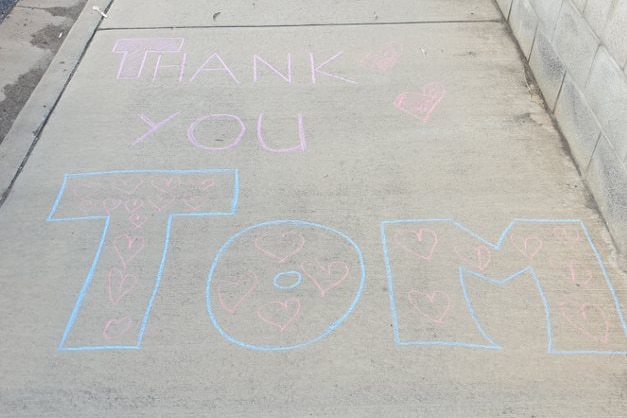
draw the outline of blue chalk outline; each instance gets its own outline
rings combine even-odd
[[[300,220],[275,220],[254,225],[238,232],[227,240],[219,250],[213,262],[207,278],[206,295],[207,310],[210,318],[215,328],[226,340],[245,348],[262,351],[284,351],[308,346],[321,340],[333,331],[350,316],[361,296],[365,284],[366,272],[362,251],[356,243],[348,236],[330,227],[323,225]],[[289,346],[259,346],[242,342],[232,337],[221,328],[213,312],[211,301],[211,285],[215,270],[223,254],[232,244],[236,239],[252,230],[273,225],[292,225],[319,228],[338,235],[343,238],[351,244],[357,253],[362,273],[359,286],[354,299],[345,313],[318,336],[308,341]]]
[[[82,220],[105,220],[103,231],[95,256],[87,276],[80,291],[58,347],[56,351],[108,350],[117,349],[140,349],[144,333],[157,292],[159,288],[168,252],[172,222],[174,218],[186,217],[232,216],[236,213],[239,197],[239,169],[198,169],[196,170],[124,170],[78,173],[65,173],[63,182],[47,219],[48,222],[60,222]],[[230,211],[226,212],[173,213],[168,214],[164,247],[154,287],[138,332],[136,345],[114,345],[65,347],[65,343],[77,316],[91,282],[103,248],[110,224],[110,215],[58,218],[54,217],[65,191],[69,179],[74,178],[121,174],[174,174],[178,175],[195,174],[215,174],[228,173],[233,174],[233,195]]]
[[[492,349],[503,349],[482,329],[467,291],[466,280],[466,274],[471,275],[483,280],[502,286],[527,272],[530,273],[538,289],[545,311],[547,327],[548,353],[553,354],[587,354],[610,355],[625,355],[627,351],[579,350],[554,350],[553,345],[553,330],[550,309],[539,278],[531,266],[526,267],[504,279],[495,279],[461,266],[459,268],[459,279],[469,312],[478,331],[490,343],[486,345],[480,344],[446,341],[402,341],[400,337],[399,324],[393,285],[393,274],[388,251],[388,245],[385,232],[385,225],[400,224],[435,223],[439,222],[452,224],[486,245],[496,250],[500,250],[512,228],[519,223],[567,223],[576,224],[581,227],[602,271],[607,286],[613,299],[616,311],[626,336],[627,336],[627,323],[618,297],[599,253],[592,240],[589,232],[583,221],[576,219],[514,219],[503,231],[497,242],[494,244],[486,240],[462,224],[452,219],[438,219],[388,220],[381,222],[381,234],[389,291],[390,304],[393,322],[394,341],[398,345],[440,345]]]
[[[289,290],[293,289],[297,287],[301,284],[303,280],[303,276],[300,272],[296,271],[288,271],[282,272],[277,274],[273,279],[273,283],[275,287],[281,290]],[[283,285],[278,282],[283,276],[287,276],[289,275],[293,276],[295,275],[297,276],[296,280],[293,284],[287,285]]]

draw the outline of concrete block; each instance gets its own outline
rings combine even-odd
[[[592,63],[599,44],[599,40],[591,30],[585,20],[576,8],[569,2],[564,2],[557,24],[553,43],[558,53],[567,67],[569,72],[580,87],[584,87]]]
[[[563,80],[566,73],[566,68],[542,30],[538,30],[536,36],[534,44],[529,62],[539,86],[541,89],[547,103],[551,109],[553,109]]]
[[[527,59],[529,58],[533,44],[538,23],[538,18],[527,0],[513,0],[509,21],[511,29],[519,44],[522,51]]]
[[[512,0],[497,0],[497,3],[503,14],[506,20],[509,18],[509,15],[512,3]]]
[[[582,91],[578,88],[570,76],[566,75],[561,92],[554,112],[560,126],[562,132],[566,138],[570,147],[571,153],[581,172],[584,173],[589,163],[598,140],[601,131],[600,127],[587,103]]]
[[[591,0],[586,2],[584,13],[585,18],[594,32],[599,35],[603,32],[610,8],[612,4],[613,0]]]
[[[610,55],[606,48],[601,46],[592,67],[588,84],[584,91],[590,105],[601,125],[610,142],[623,162],[627,157],[627,78],[621,69]]]
[[[621,255],[621,261],[623,265],[627,265],[627,169],[614,150],[606,137],[602,136],[595,151],[586,174],[586,180],[605,219],[617,247]]]
[[[621,64],[627,62],[627,1],[618,1],[610,11],[606,26],[601,35],[601,39],[617,62]]]
[[[562,4],[563,0],[529,0],[529,1],[535,12],[540,22],[541,26],[550,40],[552,37]]]

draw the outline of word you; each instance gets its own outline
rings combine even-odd
[[[496,308],[482,313],[475,308],[486,301],[471,291],[479,283],[502,287],[514,282],[531,284],[539,304],[529,303],[529,309],[540,309],[546,318],[547,352],[554,354],[626,354],[627,324],[615,290],[585,225],[580,220],[514,220],[493,244],[452,219],[383,220],[380,229],[395,341],[399,346],[423,345],[453,346],[494,350],[503,349],[487,328],[485,318],[498,312]],[[239,192],[238,169],[208,170],[137,170],[67,174],[47,220],[69,222],[83,220],[102,222],[103,228],[95,255],[57,348],[61,351],[139,349],[161,281],[170,246],[172,224],[180,217],[230,217],[236,214]],[[205,292],[208,315],[214,327],[227,341],[254,350],[274,351],[295,349],[318,342],[342,324],[351,315],[364,289],[366,277],[364,258],[359,245],[347,235],[328,226],[300,220],[273,220],[253,225],[231,235],[217,252],[209,270]]]

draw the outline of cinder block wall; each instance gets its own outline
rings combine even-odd
[[[568,142],[575,160],[598,204],[621,254],[623,264],[627,266],[627,0],[496,0],[508,22],[531,68],[550,109],[554,114]]]

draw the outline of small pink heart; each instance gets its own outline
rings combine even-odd
[[[163,178],[157,178],[152,180],[152,184],[154,188],[161,192],[168,194],[169,193],[175,193],[179,186],[180,180],[175,177],[167,177]]]
[[[585,303],[579,305],[568,302],[562,302],[559,306],[561,315],[574,327],[581,333],[594,340],[607,344],[609,339],[609,322],[602,306]],[[597,319],[591,316],[596,313]],[[599,325],[599,319],[601,323]]]
[[[416,256],[426,261],[430,261],[434,254],[438,241],[436,232],[430,229],[421,228],[416,231],[412,230],[408,231],[399,231],[394,235],[394,239],[397,244],[407,252]]]
[[[121,261],[124,268],[144,249],[145,243],[144,237],[140,236],[130,236],[126,234],[123,234],[114,239],[114,248],[117,254]]]
[[[80,210],[85,213],[89,213],[90,212],[96,208],[96,204],[94,201],[90,200],[84,200],[80,203],[79,208]]]
[[[107,340],[111,340],[118,339],[124,335],[130,328],[132,324],[132,320],[128,317],[124,317],[120,319],[112,319],[108,320],[104,328],[103,333],[103,337]]]
[[[512,233],[510,236],[510,240],[517,250],[527,258],[531,260],[539,253],[543,246],[543,241],[539,238],[533,236],[525,237],[524,238]]]
[[[308,262],[304,262],[301,266],[306,276],[311,279],[320,292],[321,297],[325,297],[328,291],[340,285],[350,275],[350,269],[347,263],[343,261],[333,261],[327,264],[318,261],[314,262],[310,261]]]
[[[377,50],[375,50],[367,54],[361,61],[362,66],[366,68],[372,69],[386,74],[396,66],[402,54],[402,46],[395,44],[388,44]]]
[[[423,292],[416,290],[410,290],[407,296],[410,304],[423,316],[433,322],[438,324],[442,324],[451,307],[451,303],[449,295],[443,291]]]
[[[423,122],[427,122],[437,106],[442,100],[446,93],[443,87],[436,83],[432,83],[425,86],[422,93],[415,93],[407,92],[399,94],[393,103],[396,108],[414,117],[419,119]]]
[[[121,204],[122,203],[120,199],[110,198],[103,200],[103,206],[105,210],[109,215],[118,208]]]
[[[301,251],[305,243],[305,238],[297,231],[292,230],[285,233],[268,234],[260,236],[255,239],[255,245],[257,249],[267,256],[279,263],[284,263]]]
[[[116,268],[112,268],[109,272],[108,277],[108,288],[107,286],[109,300],[113,306],[117,305],[120,301],[123,298],[132,291],[137,281],[137,276],[132,274],[128,274]]]
[[[118,179],[113,182],[113,188],[124,193],[128,195],[134,194],[143,183],[145,181],[140,177],[133,176],[132,178],[124,179]]]
[[[130,199],[125,202],[125,206],[126,210],[130,213],[133,213],[140,209],[144,204],[143,200],[139,199]]]
[[[579,232],[579,229],[571,227],[558,227],[553,229],[553,233],[558,240],[564,243],[571,245],[575,245],[581,243],[583,240]]]
[[[276,301],[265,305],[258,309],[257,313],[259,318],[263,321],[279,329],[279,333],[285,331],[292,323],[298,319],[301,311],[301,304],[299,298],[289,298],[282,302]]]
[[[256,288],[259,282],[258,276],[251,272],[247,272],[236,280],[222,281],[218,284],[218,299],[224,310],[232,314],[236,312],[238,308],[252,293]]]
[[[129,222],[133,225],[134,229],[139,229],[143,227],[143,225],[147,222],[148,218],[140,213],[133,213],[128,216]]]
[[[575,259],[569,259],[567,260],[556,257],[551,257],[550,260],[551,265],[563,272],[566,277],[575,284],[578,285],[586,286],[590,283],[594,276],[593,269],[586,267],[585,264]]]
[[[479,245],[472,248],[472,255],[470,254],[470,250],[465,248],[455,247],[455,251],[461,261],[467,265],[471,267],[476,268],[483,272],[486,270],[490,263],[491,259],[491,252],[489,248],[484,245]]]
[[[175,202],[175,198],[173,196],[167,195],[158,195],[157,197],[149,199],[149,203],[159,212],[165,211],[165,210]]]

